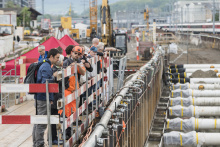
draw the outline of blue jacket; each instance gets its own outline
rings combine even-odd
[[[38,61],[42,61],[40,60],[45,59],[47,59],[48,51],[45,51],[45,55],[44,58],[42,58],[41,54],[38,59]]]
[[[51,83],[55,83],[54,82],[53,72],[51,67],[51,63],[49,59],[45,59],[46,62],[42,64],[38,70],[37,74],[37,78],[36,83],[46,83],[46,80],[50,80],[47,82]],[[46,93],[38,93],[35,95],[35,99],[39,100],[46,101]],[[52,101],[54,100],[53,93],[49,93],[49,100]],[[45,61],[43,60],[38,63],[39,64],[43,62]]]

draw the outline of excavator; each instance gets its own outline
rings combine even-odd
[[[110,7],[108,1],[109,0],[102,0],[102,5],[100,9],[101,15],[100,14],[101,20],[101,40],[105,45],[107,47],[114,47],[121,50],[120,54],[126,54],[127,52],[127,34],[125,33],[117,33],[113,31],[113,19],[111,17],[110,11]],[[118,52],[112,52],[112,54],[116,53]]]

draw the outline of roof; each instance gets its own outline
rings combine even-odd
[[[78,43],[67,35],[63,36],[60,40],[65,46],[74,45],[80,45]]]
[[[18,15],[20,15],[23,8],[0,8],[0,10],[7,11],[13,11],[17,12]],[[29,8],[29,12],[30,10],[33,14],[34,13],[38,15],[43,15],[41,13],[36,10],[32,8]]]
[[[66,46],[61,42],[55,38],[54,37],[50,37],[50,38],[40,45],[44,45],[45,46],[45,50],[48,51],[53,48],[56,48],[60,46],[64,51],[63,50],[63,55],[66,56],[66,51],[65,53]],[[35,48],[28,52],[22,55],[22,56],[26,56],[26,58],[37,58],[39,57],[38,48],[39,47],[35,47]],[[14,69],[14,60],[12,60],[7,62],[6,63],[6,69],[5,67],[4,71],[8,71],[12,69]],[[21,66],[17,65],[17,75],[20,75],[20,67]],[[30,64],[26,64],[26,70],[27,72],[27,68],[28,68]],[[12,71],[12,75],[14,75],[14,71]]]

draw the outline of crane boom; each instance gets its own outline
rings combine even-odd
[[[102,37],[101,41],[106,45],[104,46],[112,46],[113,42],[112,44],[112,21],[110,11],[110,7],[108,3],[108,0],[102,0],[101,13],[101,39]]]
[[[97,0],[90,0],[90,35],[91,39],[95,38],[97,35]]]

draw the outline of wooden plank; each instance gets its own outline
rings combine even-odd
[[[8,145],[13,146],[15,146],[13,147],[18,146],[19,146],[26,140],[30,137],[31,137],[32,133],[33,125],[22,125],[21,127],[17,129],[18,133],[17,131],[17,137],[14,137],[13,140],[15,140]]]
[[[26,75],[26,64],[21,64],[20,67],[20,78],[24,78]],[[22,97],[26,96],[26,93],[20,93],[20,97]],[[26,59],[26,56],[21,56],[20,59]],[[22,82],[22,84],[23,84],[23,83]]]

